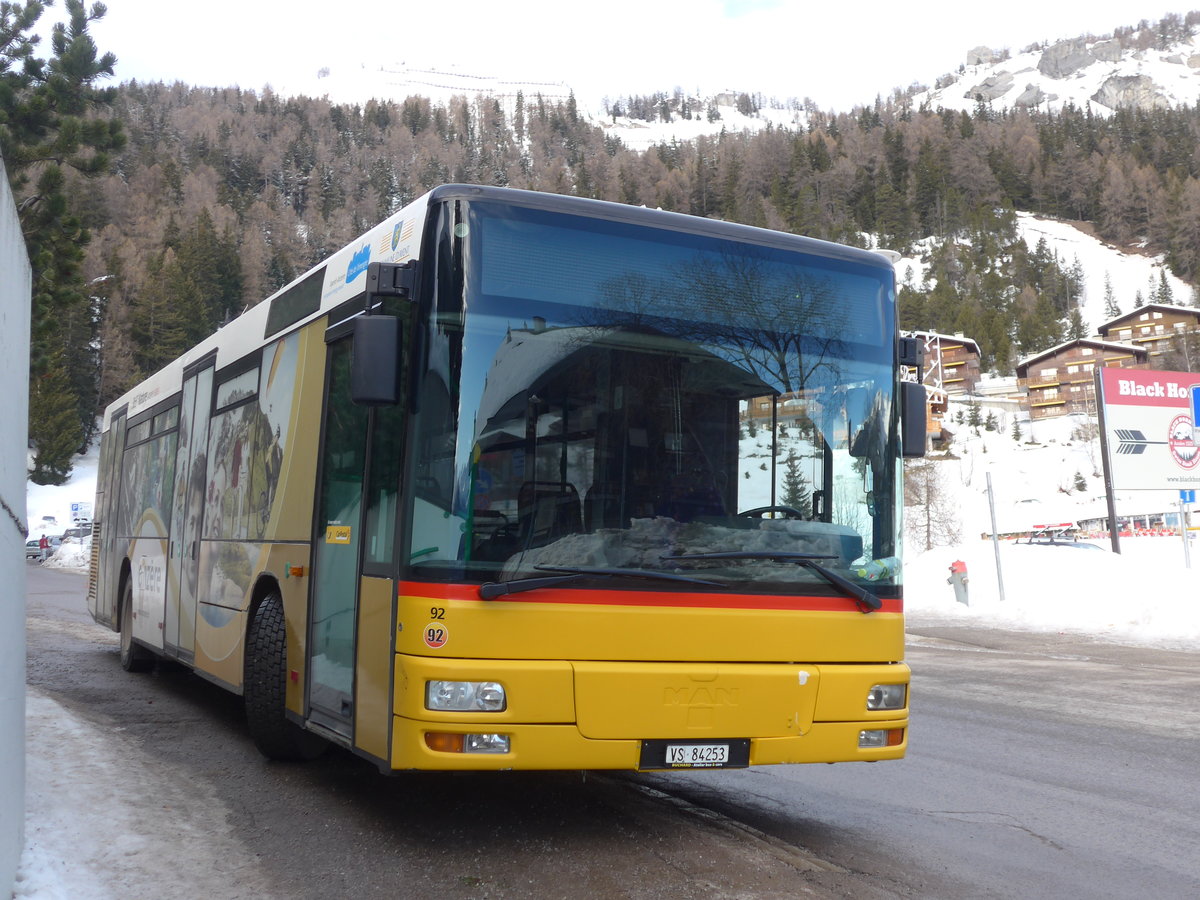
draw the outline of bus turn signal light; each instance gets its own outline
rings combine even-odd
[[[460,734],[427,732],[424,738],[429,749],[440,752],[446,752],[459,753],[463,752],[464,735]]]

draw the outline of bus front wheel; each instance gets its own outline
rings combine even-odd
[[[153,664],[155,658],[148,650],[134,642],[132,634],[133,619],[132,608],[132,583],[130,578],[126,578],[123,585],[120,615],[120,662],[123,669],[129,672],[147,671]]]
[[[287,719],[285,713],[287,677],[286,630],[282,600],[278,593],[272,593],[263,600],[255,612],[247,633],[244,690],[244,702],[249,731],[259,751],[267,758],[277,760],[308,760],[316,758],[328,748],[328,743],[322,738],[303,729]]]

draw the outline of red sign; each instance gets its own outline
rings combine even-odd
[[[1192,406],[1193,392],[1200,393],[1200,373],[1133,370],[1108,367],[1099,370],[1109,464],[1116,489],[1178,489],[1200,486],[1200,450]]]

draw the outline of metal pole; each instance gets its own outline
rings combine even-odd
[[[1190,569],[1191,567],[1189,537],[1187,522],[1190,505],[1181,497],[1179,501],[1180,513],[1180,527],[1184,548],[1185,566]]]
[[[778,395],[772,395],[771,412],[771,467],[770,490],[770,506],[774,507],[777,502],[776,495],[777,459],[779,448],[777,428],[778,424]],[[772,512],[770,517],[774,518],[776,514]]]
[[[999,594],[999,599],[1002,603],[1005,598],[996,521],[994,498],[992,488],[991,472],[987,471],[986,478],[991,520],[991,527]]]
[[[1117,519],[1112,475],[1110,463],[1107,435],[1105,410],[1100,367],[1094,370],[1094,381],[1097,404],[1098,425],[1104,480],[1106,495],[1111,548],[1116,553],[1121,553],[1120,544],[1119,525]]]

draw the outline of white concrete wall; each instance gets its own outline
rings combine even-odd
[[[28,406],[28,377],[31,295],[31,270],[6,172],[0,159],[0,383],[3,387],[3,417],[0,429],[0,586],[0,702],[0,897],[10,893],[24,844],[25,751],[25,610],[26,580],[24,550],[26,519],[26,481]]]

